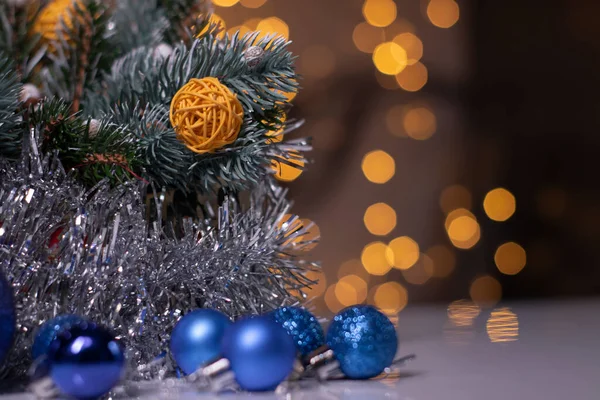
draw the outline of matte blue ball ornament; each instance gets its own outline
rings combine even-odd
[[[12,345],[15,332],[15,310],[12,291],[12,288],[6,280],[2,272],[0,270],[0,364],[3,362]]]
[[[200,309],[189,313],[181,318],[173,330],[170,342],[170,349],[174,359],[185,374],[191,374],[204,364],[217,358],[221,353],[221,344],[226,328],[232,324],[229,318],[221,312],[210,309]]]
[[[321,325],[315,316],[305,309],[300,307],[280,307],[270,314],[278,324],[282,326],[293,339],[298,351],[303,357],[325,344],[325,336]]]
[[[64,395],[80,399],[96,398],[105,395],[119,382],[125,370],[125,360],[123,348],[112,333],[92,323],[83,322],[63,332],[51,343],[48,355],[48,359],[50,367],[50,376],[55,384]]]
[[[45,322],[41,325],[36,334],[32,348],[32,356],[34,360],[39,358],[39,357],[47,354],[51,343],[56,339],[59,334],[75,325],[79,324],[86,321],[86,319],[76,315],[68,314],[60,315]]]
[[[240,319],[227,329],[222,344],[222,355],[229,360],[237,382],[242,389],[249,391],[265,391],[275,389],[292,371],[296,353],[296,348],[292,339],[284,329],[269,316],[259,316]]]
[[[386,316],[371,306],[358,305],[344,309],[335,316],[327,332],[327,344],[333,351],[342,371],[350,379],[369,379],[382,373],[384,369],[392,364],[397,351],[398,341],[395,327]]]

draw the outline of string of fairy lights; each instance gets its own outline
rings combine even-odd
[[[409,291],[400,282],[392,281],[375,284],[376,277],[384,277],[392,270],[400,271],[407,285],[424,285],[433,279],[445,279],[456,269],[456,251],[471,251],[483,236],[480,224],[474,212],[475,202],[469,188],[454,183],[440,191],[439,205],[445,216],[442,224],[450,243],[439,243],[424,249],[411,237],[404,235],[384,240],[398,228],[397,210],[383,202],[374,202],[364,210],[363,219],[365,229],[376,239],[366,244],[360,253],[360,258],[348,260],[339,266],[333,282],[328,282],[325,274],[313,274],[310,278],[319,279],[319,284],[314,286],[308,295],[313,298],[322,298],[330,311],[335,312],[348,305],[369,302],[390,315],[396,315],[409,303]],[[427,67],[422,60],[425,46],[413,23],[400,17],[396,0],[362,0],[362,21],[356,24],[351,34],[354,50],[371,56],[377,82],[385,89],[417,93],[426,86],[429,76]],[[452,340],[464,341],[470,334],[468,329],[484,307],[494,306],[502,297],[502,285],[491,275],[475,276],[469,287],[470,300],[457,300],[448,307],[448,325],[446,332]],[[434,110],[426,103],[392,105],[385,114],[385,125],[389,134],[398,138],[425,141],[435,136],[438,129],[438,121]],[[290,38],[290,26],[279,16],[252,17],[237,25],[229,27],[219,15],[220,9],[236,6],[257,10],[274,0],[212,0],[217,9],[212,20],[221,23],[227,33],[260,30],[263,34],[274,33]],[[300,54],[299,66],[304,76],[320,79],[331,75],[336,69],[336,54],[327,46],[318,43],[306,46]],[[396,163],[393,156],[383,149],[373,149],[363,156],[360,167],[365,178],[373,185],[389,185],[396,173]],[[516,198],[508,189],[499,187],[491,189],[479,203],[488,219],[500,223],[509,220],[516,212]],[[460,7],[456,0],[421,0],[423,13],[427,22],[440,29],[451,29],[460,20]],[[518,318],[509,308],[498,308],[490,313],[486,326],[490,341],[501,342],[516,340],[518,336]],[[524,248],[514,241],[499,244],[492,260],[501,274],[516,275],[526,266],[527,256]],[[279,180],[292,181],[300,177],[301,171],[292,167],[279,171]],[[319,226],[308,220],[302,220],[303,224],[312,226],[311,235],[318,235]],[[336,121],[323,121],[323,127],[333,127]]]

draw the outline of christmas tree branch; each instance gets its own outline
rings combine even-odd
[[[22,119],[22,115],[19,110],[20,106],[19,95],[22,89],[22,85],[18,81],[13,62],[4,54],[0,52],[0,154],[1,156],[13,159],[19,155],[22,130],[20,120]]]
[[[23,6],[12,5],[6,2],[0,3],[0,51],[11,58],[14,64],[19,79],[23,82],[29,82],[33,81],[33,72],[43,59],[47,49],[47,47],[40,42],[41,36],[32,29],[33,25],[41,10],[41,2],[35,1]]]

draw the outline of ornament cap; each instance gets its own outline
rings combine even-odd
[[[315,375],[320,380],[325,380],[343,377],[339,364],[332,349],[328,345],[323,345],[304,358],[303,363],[305,370],[305,375],[311,376]]]
[[[340,367],[340,363],[338,362],[332,349],[325,344],[303,359],[302,366],[304,371],[297,379],[314,376],[321,381],[346,378]],[[404,356],[396,356],[390,365],[383,370],[383,373],[387,375],[398,372],[399,369],[416,358],[416,354],[411,354]]]
[[[231,369],[231,364],[229,360],[223,357],[220,357],[209,363],[188,376],[187,380],[192,383],[197,387],[201,389],[209,388],[210,391],[219,392],[228,389],[238,389],[234,373]]]

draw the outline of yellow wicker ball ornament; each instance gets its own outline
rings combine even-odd
[[[60,31],[64,34],[63,22],[67,28],[72,28],[72,14],[75,10],[76,3],[77,4],[82,7],[81,0],[52,0],[41,10],[34,24],[33,28],[34,32],[40,34],[45,41],[56,41],[58,38],[58,32]]]
[[[170,110],[170,120],[179,138],[191,151],[201,154],[209,152],[234,142],[237,138],[243,122],[243,108],[236,95],[216,78],[212,77],[198,79],[192,79],[179,90],[172,99]]]

